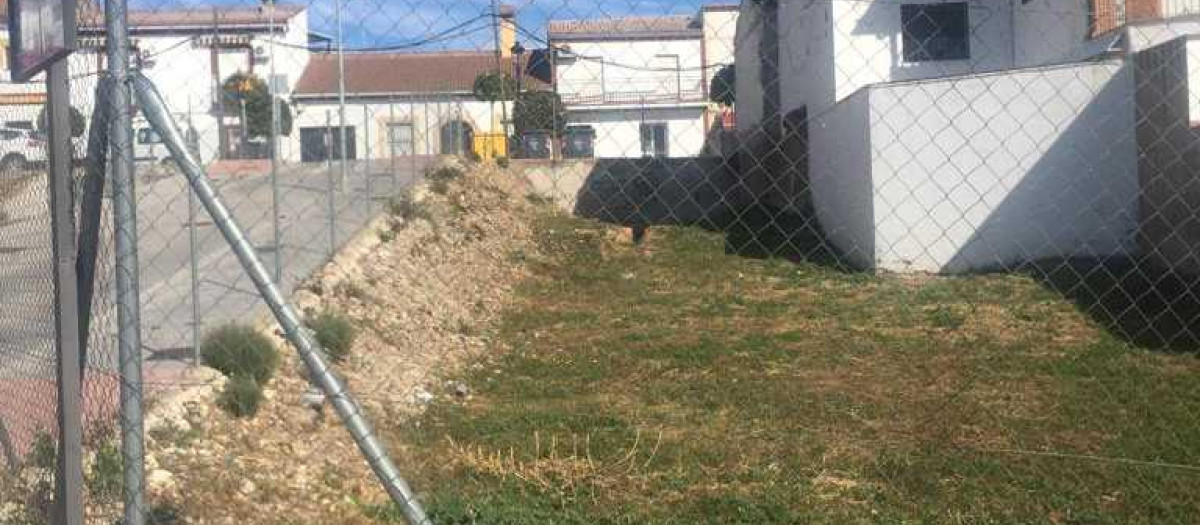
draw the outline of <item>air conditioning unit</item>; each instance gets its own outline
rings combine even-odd
[[[253,49],[253,61],[255,65],[257,65],[269,63],[270,57],[268,50],[265,46],[255,46]]]

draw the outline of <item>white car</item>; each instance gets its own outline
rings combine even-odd
[[[47,151],[48,145],[44,136],[37,132],[20,128],[0,127],[0,173],[6,174],[25,171],[31,167],[45,164],[47,160]]]

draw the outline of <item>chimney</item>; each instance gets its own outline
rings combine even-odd
[[[499,39],[500,53],[501,57],[506,59],[512,57],[512,49],[516,42],[516,9],[513,5],[504,4],[499,7],[498,19],[499,29]]]

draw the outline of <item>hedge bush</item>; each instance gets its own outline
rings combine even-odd
[[[280,357],[277,350],[271,340],[253,328],[242,325],[227,325],[211,332],[204,338],[201,348],[201,356],[204,364],[219,371],[228,377],[244,376],[254,379],[259,385],[264,384],[272,377],[279,365]]]
[[[231,415],[235,417],[248,417],[256,414],[264,397],[261,384],[253,377],[246,375],[237,375],[230,378],[218,399],[218,405]]]
[[[353,344],[357,336],[357,330],[346,316],[337,312],[325,311],[308,320],[307,324],[314,334],[317,341],[333,361],[340,363],[349,357]]]

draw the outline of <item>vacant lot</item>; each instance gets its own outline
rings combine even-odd
[[[403,457],[440,523],[1193,523],[1200,514],[1200,429],[1196,417],[1200,402],[1200,364],[1193,354],[1144,351],[1110,335],[1068,301],[1026,277],[1005,275],[958,278],[896,278],[843,273],[817,266],[725,256],[721,236],[693,229],[655,229],[641,249],[596,223],[549,216],[540,227],[540,254],[530,255],[532,274],[498,330],[506,349],[462,377],[472,392],[463,402],[438,402],[418,424],[392,430],[414,456]]]

